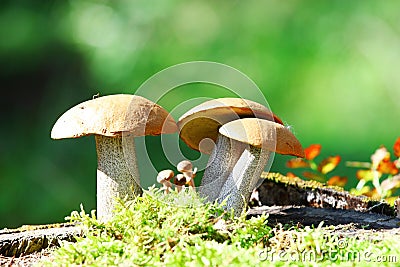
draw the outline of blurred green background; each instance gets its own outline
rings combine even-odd
[[[245,73],[261,88],[273,111],[292,127],[303,146],[320,142],[323,155],[342,155],[343,161],[334,174],[349,175],[349,187],[355,183],[354,170],[344,166],[344,160],[368,160],[371,153],[382,144],[390,147],[400,134],[399,120],[400,110],[400,3],[396,1],[277,1],[148,1],[118,0],[22,1],[2,0],[0,12],[0,64],[1,94],[0,98],[1,120],[0,143],[0,228],[30,224],[60,222],[82,203],[87,211],[95,208],[96,162],[94,138],[89,137],[72,140],[50,140],[50,131],[58,116],[75,104],[91,98],[96,94],[132,93],[153,74],[175,64],[197,60],[215,61],[229,65]],[[193,96],[220,97],[220,93],[192,86]],[[273,171],[288,172],[284,165],[288,157],[277,157],[272,167]],[[157,154],[158,144],[155,138],[150,145],[151,153]],[[168,166],[167,162],[161,160],[157,163],[160,168]],[[197,157],[184,148],[188,157]],[[179,94],[175,94],[174,101],[179,101]]]

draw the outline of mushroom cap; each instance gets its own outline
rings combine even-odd
[[[180,132],[180,138],[191,148],[202,152],[208,154],[212,153],[213,144],[207,142],[200,144],[203,139],[210,138],[215,144],[218,134],[218,128],[222,125],[228,122],[242,118],[253,117],[274,121],[283,125],[282,120],[274,114],[266,107],[256,102],[249,100],[238,98],[219,98],[217,99],[212,99],[192,108],[179,118],[178,125]]]
[[[192,171],[193,166],[191,162],[187,160],[182,160],[184,161],[179,162],[177,166],[177,170],[180,172],[188,172]]]
[[[266,120],[254,118],[243,118],[245,119],[235,120],[224,125],[218,130],[221,134],[229,138],[257,147],[282,154],[291,155],[299,157],[305,157],[304,151],[300,142],[288,128],[280,124]]]
[[[121,136],[123,132],[132,134],[133,136],[156,135],[167,133],[173,133],[177,131],[177,126],[175,121],[165,109],[149,100],[140,96],[125,94],[118,94],[104,96],[83,102],[71,108],[59,117],[52,129],[51,134],[51,138],[55,139],[70,138],[76,138],[93,134],[111,137]]]
[[[168,170],[163,170],[158,173],[157,178],[157,182],[160,183],[163,181],[165,181],[169,180],[174,177],[174,172],[172,170],[166,169]]]

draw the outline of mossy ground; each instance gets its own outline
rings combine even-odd
[[[272,228],[267,225],[267,216],[247,219],[245,214],[235,219],[231,213],[224,211],[221,205],[213,204],[204,204],[194,192],[164,194],[156,189],[151,189],[131,202],[121,201],[112,220],[105,223],[97,221],[93,212],[89,215],[83,210],[71,214],[69,220],[82,223],[86,236],[75,243],[64,242],[62,246],[52,254],[51,260],[43,261],[39,265],[52,266],[56,265],[69,266],[267,266],[272,265],[285,266],[289,265],[302,266],[333,266],[337,265],[352,266],[361,262],[363,266],[374,266],[378,263],[388,266],[397,265],[400,261],[400,236],[387,236],[375,239],[371,236],[347,236],[335,231],[335,227],[325,227],[321,224],[314,227],[300,227],[288,225],[278,225]]]

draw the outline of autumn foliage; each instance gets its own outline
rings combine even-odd
[[[373,153],[370,158],[371,162],[350,162],[349,165],[353,167],[359,167],[360,169],[356,172],[356,176],[359,181],[356,187],[350,191],[354,193],[360,193],[375,198],[382,199],[386,199],[390,201],[394,201],[396,193],[400,187],[400,136],[395,142],[393,148],[394,160],[392,160],[391,154],[385,146],[382,146]]]
[[[393,154],[395,158],[393,160],[389,150],[384,146],[379,147],[370,157],[370,162],[346,162],[347,167],[357,167],[356,177],[359,182],[355,188],[350,189],[351,193],[366,195],[373,198],[380,199],[385,199],[391,202],[395,199],[400,187],[400,136],[395,142],[393,148]],[[332,185],[344,187],[347,183],[348,177],[336,175],[330,176],[329,174],[341,163],[341,158],[339,155],[333,156],[329,156],[317,162],[316,158],[321,154],[321,144],[312,144],[305,149],[305,158],[293,158],[286,162],[287,168],[300,169],[305,169],[300,176],[306,179],[315,180]],[[298,176],[290,171],[287,175],[290,177]]]
[[[318,163],[315,160],[316,157],[320,155],[321,150],[322,146],[319,144],[313,144],[303,150],[305,151],[305,158],[295,158],[291,159],[287,162],[286,166],[290,168],[307,168],[311,171],[303,171],[302,174],[303,177],[311,180],[316,180],[321,182],[325,182],[330,185],[344,186],[347,182],[347,177],[335,176],[328,177],[328,173],[332,172],[341,161],[341,157],[337,155],[335,156],[330,156],[324,159]],[[292,173],[289,173],[288,176],[296,176]]]

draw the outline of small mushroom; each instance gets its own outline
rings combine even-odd
[[[197,170],[197,168],[196,167],[193,171],[193,166],[191,162],[187,160],[182,160],[184,161],[179,162],[177,166],[177,170],[182,173],[185,177],[186,178],[186,182],[189,186],[189,188],[194,190],[195,187],[194,178],[196,174]]]
[[[187,184],[187,180],[186,177],[182,174],[177,174],[174,178],[174,183],[176,187],[178,192],[181,192],[182,189],[184,189],[186,184]]]
[[[218,129],[224,124],[241,118],[252,117],[274,121],[278,123],[283,124],[281,120],[266,107],[256,102],[239,98],[219,98],[207,101],[193,108],[180,117],[178,124],[180,138],[190,147],[203,153],[211,154],[201,182],[200,187],[198,187],[200,196],[207,199],[210,202],[214,202],[218,197],[222,187],[227,178],[244,149],[244,145],[241,143],[218,134]],[[231,153],[226,153],[222,156],[218,152],[224,149]]]
[[[159,172],[157,176],[157,182],[163,185],[162,189],[164,190],[165,194],[168,194],[170,191],[172,187],[172,185],[170,181],[174,176],[174,172],[171,170],[163,170]]]
[[[100,220],[106,221],[111,219],[116,202],[116,197],[125,198],[129,201],[142,192],[140,185],[139,171],[137,165],[134,141],[134,136],[157,135],[168,133],[173,133],[177,131],[176,123],[166,110],[151,101],[136,95],[117,94],[100,97],[80,103],[67,111],[57,120],[52,129],[51,134],[52,139],[75,138],[90,135],[95,135],[97,158],[97,215]]]
[[[272,153],[274,152],[302,157],[304,157],[304,151],[298,139],[284,126],[271,121],[254,118],[246,118],[227,123],[219,129],[219,133],[227,138],[235,140],[243,144],[245,148],[223,186],[218,198],[219,203],[226,199],[226,209],[233,209],[236,216],[240,215],[245,205],[249,200],[251,194]],[[225,157],[230,151],[220,147],[217,149],[222,149],[218,154]]]

